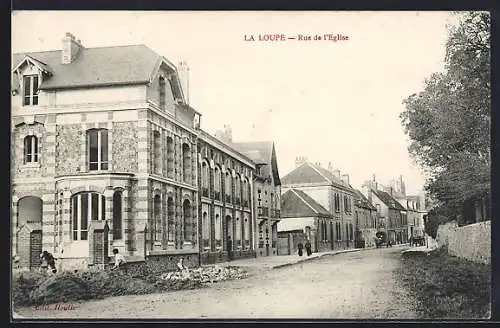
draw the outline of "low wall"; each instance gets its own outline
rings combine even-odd
[[[475,262],[486,263],[490,263],[491,259],[491,221],[486,221],[459,227],[455,221],[452,221],[438,227],[436,238],[436,241],[439,247],[446,246],[450,255],[467,259]]]

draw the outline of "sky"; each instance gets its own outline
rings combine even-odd
[[[379,183],[387,184],[393,178],[403,176],[408,193],[418,193],[423,187],[426,178],[407,152],[409,143],[398,115],[404,110],[403,99],[423,89],[425,79],[435,72],[443,70],[447,32],[445,24],[454,23],[449,12],[261,12],[198,12],[56,11],[18,11],[12,13],[12,52],[60,50],[64,33],[71,32],[86,47],[95,47],[144,44],[173,63],[187,61],[189,68],[189,104],[202,114],[201,127],[211,134],[225,125],[232,126],[233,142],[274,140],[277,154],[279,172],[282,177],[294,169],[296,157],[303,156],[326,167],[330,164],[349,176],[351,184],[357,188],[374,174]],[[258,41],[259,37],[272,34],[285,35],[286,41]],[[324,34],[341,35],[342,41],[324,40]],[[312,40],[298,40],[299,35],[311,36]],[[316,35],[321,36],[322,40],[313,39]]]

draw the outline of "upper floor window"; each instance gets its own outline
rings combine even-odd
[[[161,109],[164,109],[165,105],[165,78],[162,76],[160,76],[159,79],[159,105]]]
[[[89,170],[108,170],[108,131],[105,129],[92,129],[87,132],[87,146],[88,154]]]
[[[209,197],[209,167],[207,163],[205,162],[202,163],[201,176],[202,192],[202,196],[207,197]]]
[[[338,212],[340,211],[340,199],[339,194],[335,194],[334,199],[335,211]]]
[[[153,172],[156,174],[161,174],[162,169],[161,165],[162,163],[162,159],[161,148],[162,150],[161,141],[161,136],[159,131],[154,131],[153,136],[153,145],[154,153],[153,151],[154,160],[153,162],[154,168]]]
[[[25,164],[30,163],[34,163],[38,162],[38,139],[36,136],[30,135],[31,136],[26,136],[24,139],[24,162]]]
[[[26,75],[28,76],[23,76],[23,105],[38,105],[38,94],[39,80],[39,76],[37,75]]]

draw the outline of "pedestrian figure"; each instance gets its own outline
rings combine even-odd
[[[230,262],[233,258],[232,245],[232,241],[231,236],[228,236],[227,243],[227,247],[228,259]]]
[[[297,246],[298,248],[298,255],[301,256],[303,255],[303,250],[304,246],[300,240]]]
[[[312,254],[311,245],[310,241],[308,239],[305,244],[305,248],[306,250],[307,256],[310,256]]]
[[[119,250],[115,248],[116,249],[113,249],[114,258],[115,262],[113,268],[111,269],[117,269],[124,265],[127,262],[122,254],[119,254]]]
[[[55,264],[55,259],[52,254],[45,250],[41,255],[41,262],[42,260],[41,266],[42,270],[47,270],[50,268],[52,271],[52,273],[56,273],[57,271]]]

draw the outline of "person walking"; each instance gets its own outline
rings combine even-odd
[[[297,246],[298,250],[298,255],[301,256],[303,255],[303,250],[304,246],[300,240]]]
[[[305,248],[306,250],[307,256],[310,256],[312,253],[311,244],[309,240],[307,240],[305,244]]]

